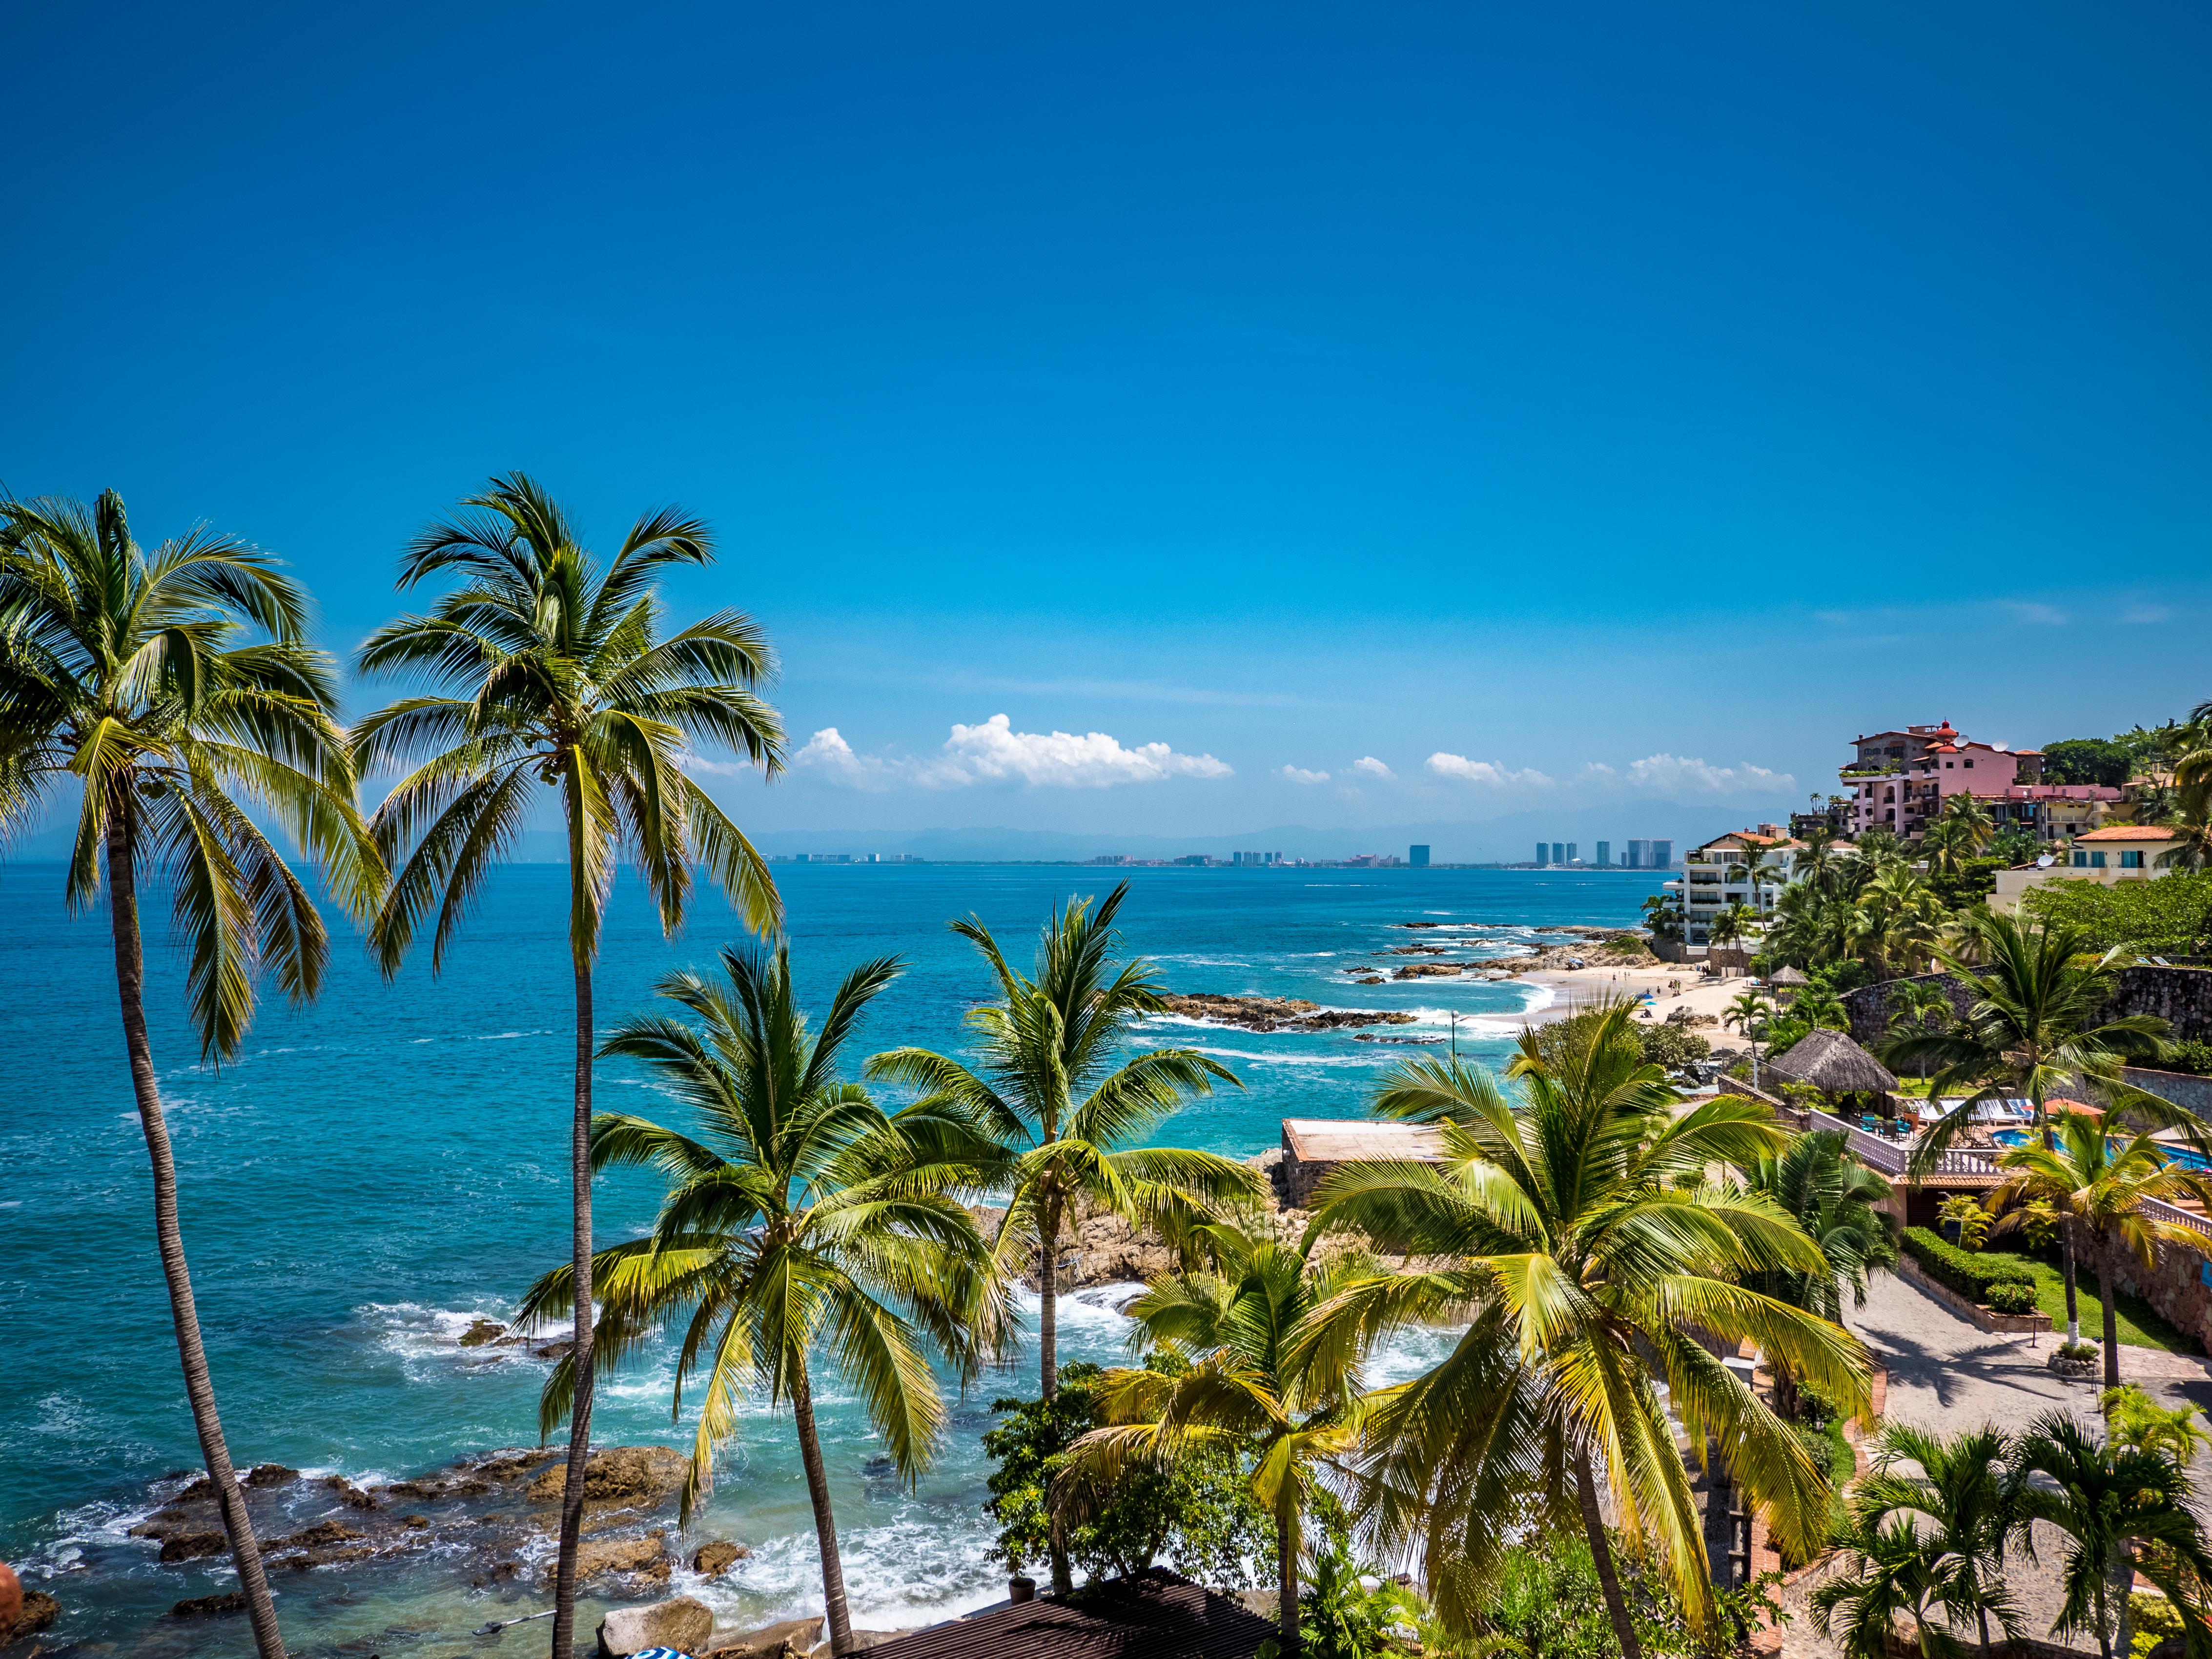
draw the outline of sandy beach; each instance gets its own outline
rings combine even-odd
[[[1555,1000],[1526,1017],[1534,1023],[1547,1023],[1569,1017],[1577,1008],[1609,995],[1638,997],[1649,991],[1656,1001],[1638,1011],[1638,1019],[1663,1022],[1679,1009],[1717,1021],[1731,1001],[1752,985],[1745,975],[1705,975],[1693,965],[1660,963],[1638,968],[1598,963],[1579,969],[1540,969],[1519,975],[1516,981],[1546,987],[1554,992]],[[1738,1033],[1717,1023],[1692,1028],[1712,1044],[1715,1052],[1748,1052]]]

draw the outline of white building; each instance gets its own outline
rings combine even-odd
[[[1662,884],[1664,890],[1679,895],[1682,902],[1687,944],[1709,945],[1712,921],[1733,904],[1741,903],[1762,917],[1770,914],[1782,890],[1794,877],[1797,856],[1805,850],[1805,843],[1790,838],[1780,826],[1765,823],[1755,829],[1729,832],[1691,850],[1685,857],[1682,877]]]
[[[2070,848],[2035,864],[1998,872],[1988,902],[1991,908],[2003,913],[2015,910],[2027,892],[2038,886],[2061,880],[2087,881],[2106,885],[2154,878],[2189,870],[2187,852],[2177,831],[2164,826],[2118,825],[2074,836]]]

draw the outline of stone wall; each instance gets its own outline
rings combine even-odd
[[[2100,1277],[2127,1293],[2141,1296],[2172,1325],[2206,1351],[2212,1352],[2212,1286],[2204,1283],[2208,1257],[2192,1247],[2161,1243],[2155,1245],[2156,1266],[2147,1271],[2132,1252],[2121,1246],[2091,1246],[2082,1254],[2099,1263]],[[2084,1336],[2096,1340],[2100,1316],[2094,1308],[2083,1308]]]
[[[2179,1040],[2212,1040],[2212,969],[2186,967],[2136,966],[2118,970],[2115,996],[2100,1013],[2104,1019],[2148,1013],[2166,1020]],[[1972,988],[1948,974],[1929,974],[1876,983],[1846,993],[1844,997],[1852,1039],[1869,1048],[1887,1036],[1893,988],[1908,982],[1940,984],[1960,1015],[1972,1006]]]
[[[2178,1105],[2199,1116],[2212,1121],[2212,1078],[2136,1067],[2126,1067],[2123,1073],[2127,1081],[2136,1087]]]

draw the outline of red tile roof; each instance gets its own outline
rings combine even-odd
[[[2179,840],[2179,833],[2168,826],[2116,825],[2088,832],[2075,837],[2075,842],[2160,842]]]

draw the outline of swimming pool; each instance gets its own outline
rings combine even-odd
[[[2185,1147],[2162,1147],[2159,1148],[2165,1155],[2167,1161],[2200,1170],[2212,1170],[2212,1159],[2209,1159],[2203,1154]],[[2030,1138],[2029,1132],[2017,1129],[1997,1131],[1993,1137],[1995,1142],[2008,1146],[2017,1146],[2027,1144]]]

